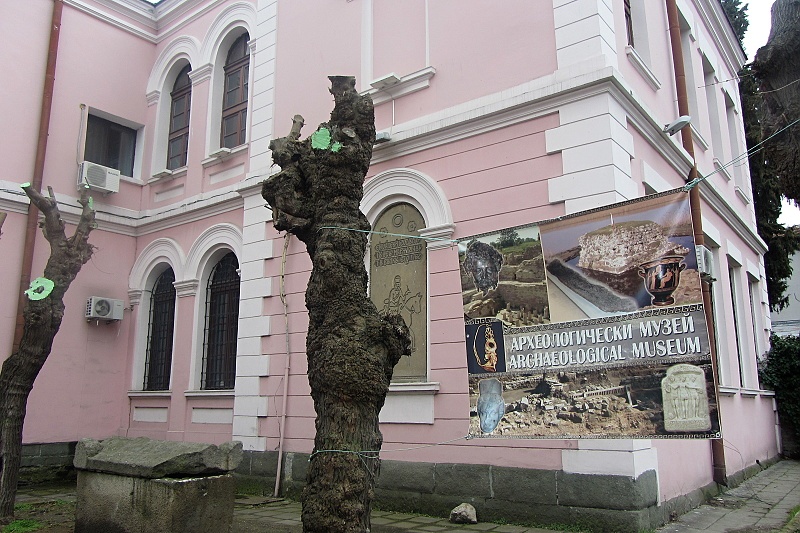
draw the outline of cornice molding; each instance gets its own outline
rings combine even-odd
[[[418,91],[429,87],[431,78],[435,75],[436,69],[430,66],[402,77],[396,84],[380,89],[372,88],[361,92],[362,95],[372,95],[373,103],[376,106],[389,101]]]
[[[552,75],[497,94],[481,98],[408,123],[397,125],[393,128],[392,141],[375,147],[372,162],[377,163],[501,128],[556,112],[563,105],[603,93],[610,93],[626,112],[629,122],[658,154],[665,159],[680,177],[687,176],[692,166],[691,157],[676,141],[663,134],[661,125],[650,110],[632,96],[630,88],[617,70],[610,66],[567,79],[556,80]],[[754,251],[761,253],[766,251],[765,243],[732,206],[719,192],[704,183],[701,187],[704,199],[712,209],[725,219],[727,224]],[[558,85],[560,92],[554,93],[554,85]]]
[[[83,0],[64,0],[66,4],[129,33],[137,36],[149,42],[157,44],[167,39],[187,25],[226,2],[228,0],[162,0],[158,5],[152,6],[138,0],[96,0],[101,7],[91,5]],[[130,20],[142,27],[132,25]]]
[[[762,255],[767,252],[768,246],[758,234],[755,228],[745,223],[739,214],[740,209],[738,210],[711,184],[706,180],[698,185],[701,195],[701,199],[720,217],[724,220],[726,226],[733,230],[736,235],[754,252]]]
[[[604,67],[567,78],[559,73],[552,74],[504,91],[476,99],[415,120],[393,126],[391,131],[392,141],[375,146],[372,160],[374,164],[471,137],[558,112],[562,106],[602,93],[612,93],[617,101],[621,103],[630,117],[634,126],[671,166],[682,176],[686,176],[692,164],[687,151],[661,133],[662,125],[654,118],[655,114],[633,99],[630,88],[618,71],[612,67]]]
[[[20,188],[20,184],[6,181],[0,179],[0,210],[9,213],[27,214],[30,203],[29,199]]]
[[[99,3],[111,11],[140,23],[153,31],[149,31],[132,25],[114,14],[96,8],[80,0],[64,0],[65,4],[118,28],[152,43],[158,43],[157,26],[153,17],[148,17],[145,11],[131,8],[134,3],[124,0],[98,0]],[[136,5],[141,5],[143,9],[150,9],[141,2],[137,2]]]
[[[691,0],[693,5],[703,22],[709,30],[708,34],[713,36],[714,42],[728,68],[733,74],[737,73],[746,62],[746,56],[718,0]]]
[[[179,203],[141,212],[102,204],[99,199],[95,201],[96,213],[96,220],[99,230],[135,237],[202,220],[209,217],[243,208],[243,199],[236,191],[236,185],[231,185],[222,189],[184,199]],[[65,223],[76,225],[80,215],[77,198],[57,192],[60,210]]]

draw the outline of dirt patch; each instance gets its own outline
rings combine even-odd
[[[15,531],[14,524],[20,526],[29,520],[32,528],[34,523],[40,524],[40,528],[35,530],[18,527],[16,531],[41,531],[51,533],[72,533],[74,529],[75,503],[62,500],[55,500],[39,503],[20,503],[15,506],[15,521],[1,531]]]

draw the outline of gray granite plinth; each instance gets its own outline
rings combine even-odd
[[[78,477],[75,533],[229,533],[232,524],[236,482],[231,474],[195,478],[175,479],[147,479],[79,470]]]
[[[227,533],[231,528],[235,495],[235,483],[231,471],[238,466],[242,458],[242,444],[231,442],[219,446],[204,444],[152,440],[145,438],[130,439],[115,437],[101,442],[89,439],[78,442],[74,462],[78,475],[75,533]]]

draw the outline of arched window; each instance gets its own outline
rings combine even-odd
[[[206,290],[206,321],[204,339],[204,353],[201,380],[201,388],[207,390],[234,389],[240,286],[240,277],[238,273],[238,260],[233,252],[225,255],[214,268],[209,277]]]
[[[248,91],[249,63],[249,34],[245,33],[234,42],[229,50],[224,69],[224,86],[222,112],[221,147],[232,148],[245,143]]]
[[[150,304],[146,359],[145,363],[144,390],[169,390],[170,376],[173,340],[176,291],[174,286],[175,276],[172,268],[167,268],[158,278],[153,287]]]
[[[172,170],[186,165],[187,160],[191,95],[191,83],[189,75],[192,66],[186,65],[177,76],[171,95],[171,104],[167,160],[167,169]]]

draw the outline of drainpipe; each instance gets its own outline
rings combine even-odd
[[[676,0],[666,0],[666,4],[672,53],[676,84],[676,91],[679,115],[690,115],[689,109],[681,39],[681,33]],[[710,285],[707,280],[701,278],[702,294],[706,321],[708,325],[708,331],[711,342],[712,364],[715,384],[718,388],[717,369],[717,359],[714,324]],[[702,228],[701,209],[701,204],[699,184],[690,189],[689,193],[694,237],[696,245],[704,246],[704,236]],[[722,439],[712,439],[712,452],[713,480],[722,485],[728,485],[723,443]],[[691,128],[688,124],[683,129],[681,133],[683,147],[691,156],[693,163],[687,181],[693,180],[698,176],[695,158]]]
[[[34,190],[41,191],[53,96],[54,90],[55,74],[63,6],[63,0],[53,0],[53,9],[45,78],[41,107],[39,129],[35,164],[31,183]],[[28,289],[32,275],[32,265],[36,236],[38,232],[38,219],[39,211],[33,204],[29,203],[26,225],[16,318],[16,325],[13,344],[12,353],[17,353],[22,336],[24,323],[23,312],[25,305],[24,291]]]

